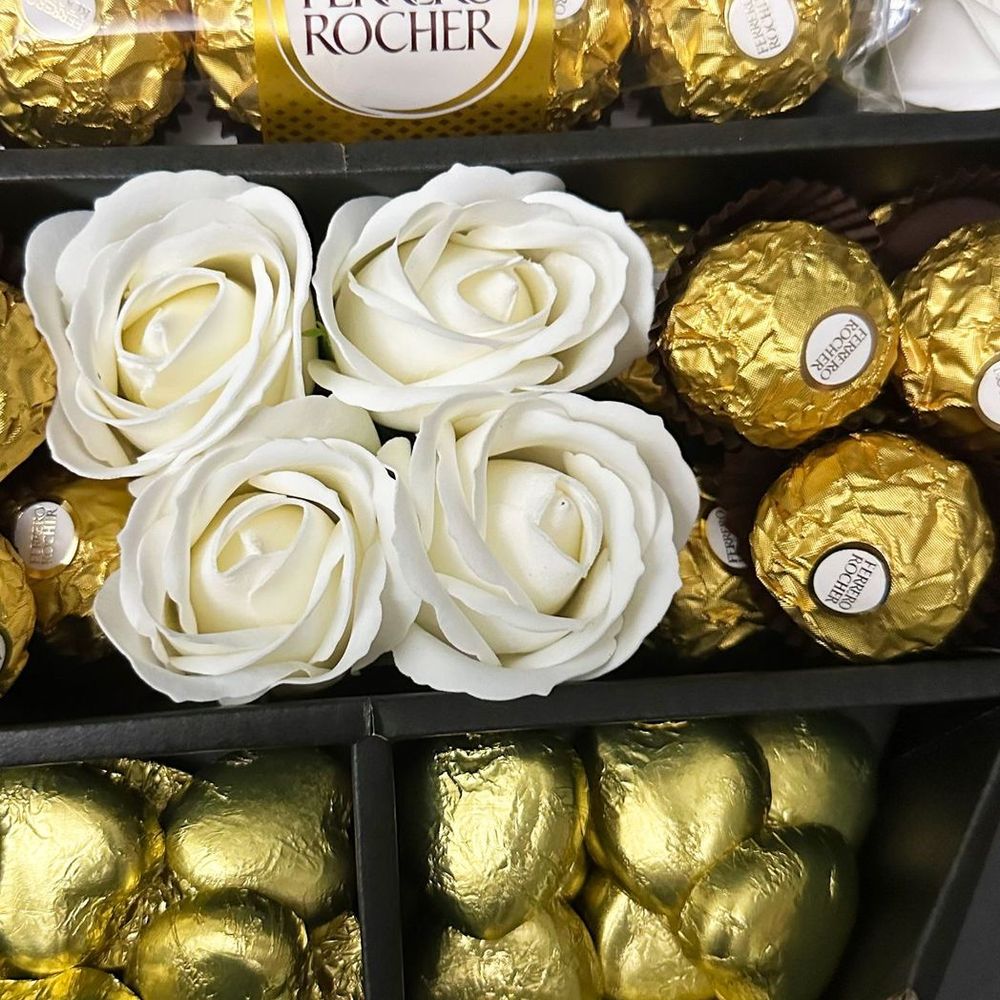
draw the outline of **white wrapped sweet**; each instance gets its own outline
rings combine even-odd
[[[314,287],[333,362],[315,361],[309,368],[314,379],[344,402],[368,409],[386,427],[412,431],[433,407],[465,391],[582,390],[615,376],[646,350],[654,309],[654,272],[647,249],[618,213],[606,212],[564,191],[557,176],[533,172],[514,174],[495,168],[458,165],[414,191],[395,198],[369,197],[349,201],[335,214],[318,255]]]
[[[379,442],[369,415],[328,398],[314,397],[260,409],[226,440],[186,464],[144,481],[120,538],[121,566],[98,595],[94,612],[101,627],[146,683],[176,701],[248,702],[279,685],[317,687],[365,666],[400,642],[416,615],[417,599],[401,582],[398,560],[399,508],[406,501],[395,480],[374,454]],[[411,514],[403,518],[405,530],[413,532]]]
[[[308,236],[296,206],[283,193],[233,177],[201,172],[143,174],[96,203],[94,211],[66,213],[45,221],[33,232],[26,250],[25,295],[58,366],[58,395],[48,426],[48,441],[55,460],[80,475],[98,479],[145,476],[187,461],[232,433],[255,407],[303,397],[308,390],[303,366],[315,353],[315,339],[303,339],[303,328],[314,324],[309,285],[313,257]]]
[[[699,496],[694,476],[660,420],[632,407],[569,394],[463,396],[442,405],[424,420],[412,446],[402,437],[389,442],[379,453],[409,488],[419,532],[398,531],[402,574],[422,601],[418,619],[394,652],[398,669],[421,684],[497,700],[550,692],[560,682],[597,677],[625,663],[660,621],[679,586],[678,556],[696,520]]]

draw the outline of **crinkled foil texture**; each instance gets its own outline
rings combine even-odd
[[[940,422],[940,428],[970,447],[1000,448],[1000,432],[983,422],[974,403],[979,374],[990,363],[1000,358],[1000,304],[996,275],[1000,254],[1000,221],[961,228],[929,251],[914,269],[900,279],[899,290],[903,330],[897,372],[909,407]]]
[[[673,114],[724,120],[734,117],[755,117],[789,110],[803,103],[825,82],[836,59],[843,55],[847,44],[850,24],[850,0],[793,0],[799,24],[794,39],[782,53],[765,61],[748,56],[735,43],[727,28],[726,16],[729,0],[639,0],[638,45],[646,64],[648,81],[659,88],[666,108]]]
[[[857,434],[816,450],[779,479],[761,503],[750,543],[758,576],[793,620],[826,647],[847,658],[879,661],[935,648],[942,643],[964,617],[994,561],[995,534],[972,472],[963,465],[912,439],[888,433]],[[892,578],[888,597],[879,608],[853,615],[830,611],[815,598],[810,583],[816,563],[834,548],[846,545],[874,547],[886,560]]]
[[[0,121],[12,135],[32,146],[130,145],[148,142],[157,124],[170,113],[181,98],[188,50],[185,0],[96,0],[97,32],[83,41],[59,42],[41,38],[26,23],[19,0],[0,0]]]
[[[312,960],[314,991],[308,1000],[364,1000],[361,933],[357,918],[351,913],[345,913],[314,931],[311,937],[313,953]]]
[[[19,291],[0,280],[0,335],[4,349],[4,364],[0,372],[0,479],[4,478],[31,455],[44,439],[46,422],[55,396],[55,362],[47,345],[36,328],[31,312]]]
[[[568,19],[557,22],[554,37],[553,70],[547,93],[548,122],[553,129],[567,128],[583,120],[594,120],[618,95],[620,87],[620,61],[632,37],[632,17],[628,0],[585,0],[580,10]],[[261,118],[254,38],[253,0],[191,0],[196,26],[194,47],[197,66],[208,80],[214,103],[236,120],[261,130]]]
[[[754,444],[775,448],[793,448],[823,430],[834,427],[875,398],[892,371],[898,350],[899,316],[893,296],[863,248],[810,222],[757,222],[706,252],[692,269],[686,287],[674,305],[659,343],[674,386],[696,411],[731,426]],[[869,365],[850,382],[835,387],[815,385],[804,376],[803,354],[809,334],[825,315],[852,310],[869,318],[876,337]]]
[[[112,976],[100,971],[84,968],[77,968],[40,980],[0,981],[0,1000],[138,1000],[133,993]]]
[[[0,661],[0,696],[7,692],[21,673],[28,661],[28,644],[34,631],[36,618],[35,600],[31,591],[23,563],[9,543],[0,537],[0,624],[3,630],[0,634],[4,645],[4,655]]]

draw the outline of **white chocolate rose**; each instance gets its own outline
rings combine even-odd
[[[46,430],[55,460],[82,476],[93,478],[142,477],[192,457],[230,434],[254,407],[303,397],[307,390],[304,366],[316,353],[315,338],[303,339],[303,327],[314,323],[309,286],[312,256],[308,235],[294,203],[278,191],[233,177],[200,172],[144,174],[96,203],[94,211],[62,214],[44,222],[33,232],[26,250],[25,295],[58,364],[58,395]]]
[[[401,582],[396,554],[397,509],[406,499],[392,476],[374,454],[379,442],[368,414],[325,397],[312,397],[260,409],[226,440],[186,465],[144,481],[120,538],[121,566],[98,595],[94,612],[101,627],[147,683],[176,701],[249,701],[278,685],[318,686],[363,667],[398,643],[415,617],[418,601]],[[412,513],[405,524],[412,531]]]
[[[695,522],[699,498],[694,476],[660,420],[625,404],[597,402],[575,394],[497,395],[481,398],[466,396],[444,404],[423,421],[412,448],[403,437],[389,442],[379,453],[408,487],[419,523],[419,533],[400,532],[402,572],[423,603],[416,622],[394,653],[399,670],[421,684],[496,700],[549,692],[559,682],[600,676],[627,661],[662,618],[680,584],[678,556]]]
[[[497,168],[456,166],[418,190],[395,198],[367,197],[348,202],[334,216],[318,256],[314,287],[333,362],[315,361],[309,368],[314,379],[344,402],[366,408],[385,426],[412,431],[432,408],[462,392],[539,389],[565,391],[582,390],[614,376],[647,351],[654,306],[654,274],[648,250],[619,214],[603,211],[564,191],[560,179],[545,173],[511,174]]]

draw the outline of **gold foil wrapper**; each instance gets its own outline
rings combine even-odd
[[[675,303],[659,343],[676,389],[696,411],[729,425],[754,444],[774,448],[795,448],[822,430],[833,428],[877,397],[896,362],[900,323],[893,295],[862,247],[808,222],[759,222],[742,230],[728,242],[710,248],[692,268],[686,288]]]
[[[0,479],[4,478],[31,455],[44,439],[46,423],[55,395],[56,367],[49,348],[35,326],[31,312],[19,291],[0,280],[0,332],[4,345],[4,364],[0,372]],[[0,50],[4,43],[0,37]]]
[[[665,106],[672,114],[724,120],[734,117],[754,117],[782,112],[802,104],[826,81],[834,61],[844,53],[848,39],[851,11],[850,0],[639,0],[638,48],[646,64],[648,81],[659,88]]]
[[[588,817],[587,785],[583,767],[573,748],[557,738],[529,735],[461,739],[423,751],[406,777],[403,791],[404,847],[411,870],[442,920],[477,938],[499,939],[525,921],[532,910],[553,901],[570,879],[582,845]]]
[[[351,789],[349,772],[340,762],[319,750],[281,750],[237,755],[204,769],[164,816],[167,858],[172,871],[197,890],[244,889],[255,891],[288,906],[307,922],[321,921],[343,911],[350,903],[354,878],[353,851],[350,837]]]
[[[194,780],[189,773],[152,761],[122,758],[97,765],[114,781],[119,782],[146,800],[158,815],[162,814],[172,801],[188,789]]]
[[[157,124],[171,112],[182,96],[188,46],[185,30],[186,6],[183,0],[94,0],[87,2],[24,0],[0,0],[0,121],[11,134],[31,146],[130,145],[148,142]]]
[[[7,483],[4,497],[0,504],[5,530],[24,562],[37,609],[37,626],[47,641],[66,655],[78,656],[95,650],[103,644],[91,614],[95,597],[109,576],[119,567],[120,554],[117,539],[133,502],[126,481],[97,481],[80,478],[50,463],[38,462]]]
[[[347,912],[314,931],[311,938],[314,993],[316,1000],[364,1000],[361,932],[355,914]]]
[[[76,968],[57,975],[38,980],[0,981],[0,1000],[138,1000],[135,995],[111,975],[92,969]]]
[[[1000,308],[995,271],[1000,255],[1000,221],[963,227],[931,249],[913,270],[900,279],[899,290],[903,330],[897,371],[908,405],[918,413],[940,421],[941,428],[971,447],[1000,448]]]
[[[735,726],[721,721],[701,721],[610,727],[594,730],[585,758],[591,791],[591,819],[587,845],[596,863],[610,873],[643,907],[675,917],[694,882],[724,855],[762,826],[768,806],[767,771],[757,746]]]
[[[569,17],[555,20],[552,77],[538,99],[546,101],[548,124],[553,129],[567,128],[580,121],[597,119],[604,108],[615,100],[620,90],[620,61],[632,38],[632,18],[628,0],[587,0]],[[253,0],[191,0],[196,26],[194,45],[195,61],[208,82],[215,105],[235,119],[260,131],[262,127],[255,46]]]
[[[445,928],[423,948],[421,965],[413,985],[413,1000],[481,1000],[485,997],[502,997],[506,1000],[602,1000],[601,976],[593,944],[586,928],[580,919],[565,903],[558,902],[547,908],[536,910],[521,924],[498,940],[488,941],[465,935],[453,928]]]
[[[249,997],[270,1000],[299,1000],[307,980],[308,940],[304,925],[292,911],[274,901],[251,892],[230,891],[200,895],[176,905],[151,921],[141,933],[132,954],[126,979],[143,1000],[243,1000]]]
[[[568,901],[573,901],[579,896],[586,884],[590,870],[590,865],[586,848],[583,843],[559,893],[562,898]]]
[[[34,631],[36,618],[35,602],[27,577],[24,565],[12,547],[0,537],[0,697],[10,689],[28,662],[28,644]]]
[[[764,753],[770,775],[771,801],[767,822],[774,827],[825,825],[837,830],[852,847],[859,848],[875,813],[878,772],[878,763],[874,747],[864,727],[845,716],[832,714],[761,716],[748,721],[747,728]]]
[[[587,884],[582,905],[584,917],[593,937],[603,975],[605,1000],[716,1000],[715,988],[706,971],[686,956],[668,917],[644,909],[603,872],[595,872]]]
[[[681,913],[679,934],[686,952],[696,958],[716,981],[719,996],[735,1000],[814,1000],[821,995],[838,963],[853,926],[857,902],[857,874],[854,856],[838,833],[826,827],[814,826],[767,831],[741,843],[696,884]]]
[[[816,450],[778,480],[762,501],[750,542],[758,577],[795,622],[826,647],[849,659],[883,660],[931,649],[941,644],[966,614],[994,559],[995,535],[971,470],[912,439],[888,433],[858,434]]]
[[[700,659],[730,650],[765,629],[764,617],[754,599],[747,566],[735,547],[735,538],[725,525],[725,511],[717,506],[711,506],[700,519],[679,558],[681,585],[658,631],[686,658]]]
[[[117,932],[119,914],[147,877],[163,863],[163,838],[153,811],[139,798],[97,770],[80,764],[39,768],[10,768],[0,773],[0,962],[19,973],[37,976],[53,974],[86,962],[110,943]]]

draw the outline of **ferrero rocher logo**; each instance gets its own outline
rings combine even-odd
[[[23,13],[26,21],[37,34],[51,41],[74,41],[83,40],[96,30],[96,13],[94,0],[23,0]]]
[[[24,563],[29,576],[44,577],[57,573],[73,561],[79,542],[75,521],[68,504],[58,502],[40,501],[26,506],[19,511],[14,526],[14,546]]]
[[[351,114],[390,119],[432,117],[467,107],[501,86],[526,53],[537,21],[539,0],[267,0],[272,26],[284,60],[299,82],[319,98]]]

